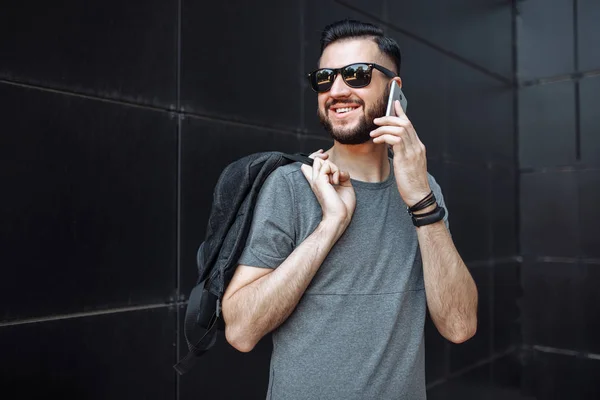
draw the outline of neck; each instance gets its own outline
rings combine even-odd
[[[382,182],[390,175],[390,166],[388,158],[387,144],[374,144],[370,139],[368,142],[358,145],[344,145],[334,141],[333,147],[328,150],[329,159],[342,170],[349,172],[351,178],[355,180],[367,182]]]

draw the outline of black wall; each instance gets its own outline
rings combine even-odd
[[[336,19],[351,17],[381,24],[401,45],[404,60],[401,74],[409,103],[408,114],[428,149],[430,171],[441,184],[449,207],[452,236],[478,284],[480,299],[478,335],[463,345],[452,345],[439,335],[429,320],[426,326],[428,398],[516,398],[521,387],[519,310],[518,195],[528,205],[525,189],[517,190],[518,175],[536,177],[518,169],[517,144],[524,149],[523,111],[518,113],[515,80],[515,9],[512,2],[494,0],[428,1],[356,0],[344,2],[329,0],[200,2],[188,0],[64,2],[4,1],[0,18],[0,102],[3,117],[0,146],[3,193],[0,203],[2,262],[0,285],[0,388],[28,399],[55,392],[64,398],[119,399],[265,398],[271,338],[265,338],[251,354],[239,354],[221,339],[193,372],[179,378],[171,367],[186,349],[181,331],[186,298],[195,280],[195,252],[204,235],[213,187],[222,168],[238,157],[261,150],[310,151],[332,145],[316,120],[316,99],[303,76],[317,64],[319,29]],[[581,96],[581,141],[592,141],[594,79],[567,84]],[[559,176],[575,176],[589,192],[598,174],[552,170],[548,185],[554,186]],[[588,272],[594,269],[579,258],[574,254],[534,252],[534,256],[561,256],[578,262],[562,264]],[[531,343],[581,351],[575,344]],[[594,250],[593,242],[581,240],[582,249]],[[530,88],[534,90],[563,87],[558,84]],[[567,275],[583,285],[583,275]],[[537,265],[524,263],[527,273]],[[555,269],[558,275],[575,269]]]
[[[600,297],[598,287],[600,280],[600,136],[600,27],[600,2],[593,0],[529,0],[521,3],[518,16],[519,76],[521,87],[519,91],[520,242],[523,259],[522,281],[524,293],[523,301],[524,383],[528,393],[540,399],[600,399],[600,323]]]

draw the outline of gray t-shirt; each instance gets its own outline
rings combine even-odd
[[[424,358],[424,322],[426,314],[426,302],[421,259],[416,232],[400,196],[392,173],[385,181],[376,184],[352,180],[358,202],[351,223],[327,256],[293,313],[273,334],[273,349],[267,398],[276,400],[351,399],[404,399],[417,400],[426,398]],[[260,192],[247,245],[239,264],[276,269],[314,230],[323,217],[320,206],[300,169],[299,162],[279,168],[273,172]],[[432,176],[428,179],[440,206],[444,206],[441,189]]]

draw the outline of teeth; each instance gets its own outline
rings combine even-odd
[[[349,112],[355,109],[356,108],[349,107],[345,107],[347,108],[340,108],[336,109],[336,112],[339,113],[344,113]]]

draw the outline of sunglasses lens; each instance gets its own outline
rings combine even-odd
[[[364,87],[370,84],[371,78],[371,73],[372,69],[370,65],[362,63],[357,63],[344,67],[341,71],[342,78],[347,85],[354,88]],[[310,82],[314,90],[320,93],[326,92],[331,89],[336,77],[336,71],[326,68],[315,71],[315,72],[310,75]]]
[[[334,79],[334,72],[330,69],[322,69],[318,70],[313,74],[311,82],[314,89],[318,92],[323,92],[328,91],[331,87],[333,83]]]
[[[366,86],[370,83],[371,79],[371,68],[366,64],[362,64],[355,64],[345,67],[342,73],[344,80],[348,86],[357,88]]]

